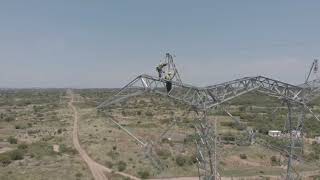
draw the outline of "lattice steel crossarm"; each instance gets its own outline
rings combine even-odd
[[[188,105],[196,107],[200,106],[204,102],[204,98],[206,98],[206,94],[203,94],[203,90],[194,86],[193,86],[179,82],[172,81],[172,90],[169,92],[167,92],[166,85],[167,81],[163,79],[159,79],[148,75],[140,75],[120,90],[112,97],[106,101],[102,103],[97,107],[98,109],[103,108],[130,97],[142,94],[142,93],[149,92],[162,95],[167,96],[173,99],[183,102]]]
[[[167,93],[166,86],[166,80],[157,78],[147,75],[140,75],[123,88],[111,99],[99,105],[98,108],[106,107],[114,103],[125,99],[134,96],[147,92],[151,92],[169,97],[182,102],[198,109],[204,109],[211,108],[241,95],[245,94],[254,90],[258,90],[268,95],[284,98],[295,102],[302,103],[304,88],[296,86],[272,79],[261,76],[253,77],[247,77],[203,88],[197,87],[179,82],[172,81],[172,90]]]
[[[133,80],[125,86],[122,88],[114,95],[109,99],[100,104],[97,108],[97,109],[101,109],[101,108],[110,106],[111,105],[126,99],[130,97],[136,96],[144,93],[145,92],[145,88],[142,86],[137,86],[138,83],[141,82],[141,76],[139,76]]]
[[[304,93],[303,88],[286,83],[276,80],[268,78],[261,76],[255,77],[247,77],[227,82],[220,84],[209,86],[205,88],[211,98],[207,103],[208,108],[213,107],[227,101],[244,94],[254,90],[259,90],[259,91],[268,95],[286,99],[300,103],[302,103]]]

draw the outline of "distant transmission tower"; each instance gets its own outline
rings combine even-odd
[[[308,83],[310,76],[312,72],[316,75],[318,71],[318,59],[314,59],[313,63],[312,64],[308,74],[306,78],[305,83]]]

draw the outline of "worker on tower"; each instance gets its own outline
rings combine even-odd
[[[165,77],[166,82],[166,86],[167,92],[168,93],[171,91],[172,87],[172,79],[174,78],[175,74],[176,73],[172,74],[172,72],[168,72]]]
[[[156,69],[158,73],[159,79],[163,78],[162,77],[163,72],[164,73],[163,69],[166,65],[167,67],[167,63],[160,63],[156,68]]]

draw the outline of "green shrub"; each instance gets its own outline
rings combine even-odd
[[[120,155],[120,153],[116,151],[110,150],[112,151],[110,151],[106,154],[114,160],[117,159]]]
[[[176,164],[179,166],[184,166],[188,160],[189,159],[185,156],[179,155],[176,157]]]
[[[22,160],[24,157],[24,153],[20,150],[14,150],[9,153],[11,160]]]
[[[189,157],[189,162],[190,164],[194,164],[198,162],[197,157],[197,155],[196,154],[192,154],[190,158]]]
[[[122,172],[123,171],[125,170],[127,166],[126,162],[122,161],[119,161],[118,164],[118,171]]]
[[[6,140],[11,144],[17,144],[17,139],[11,136]]]
[[[138,175],[141,177],[139,178],[146,179],[150,177],[150,175],[149,171],[143,170],[141,171],[140,172],[139,170]]]
[[[313,144],[312,146],[312,150],[317,154],[320,156],[320,144]]]
[[[18,147],[18,149],[25,150],[28,148],[28,145],[24,143],[23,144],[19,144]]]
[[[76,180],[80,180],[83,175],[81,174],[83,173],[78,172],[75,174]]]
[[[160,123],[163,124],[170,124],[168,123],[172,122],[172,118],[162,118],[164,119],[160,119]]]
[[[82,173],[79,172],[74,175],[78,178],[82,177]]]
[[[59,147],[60,153],[64,153],[73,155],[77,154],[76,148],[75,150],[73,147],[69,147],[64,144],[61,144]]]
[[[246,109],[246,107],[244,106],[240,106],[239,109],[240,112],[244,112]]]
[[[155,115],[151,112],[153,111],[147,111],[145,114],[145,115],[151,117]]]
[[[113,163],[110,161],[105,161],[105,163],[104,163],[108,168],[112,168],[113,167]]]
[[[3,119],[7,122],[10,122],[15,120],[15,118],[11,116],[7,116],[9,117],[5,117],[5,119]]]
[[[245,154],[240,154],[240,158],[243,159],[247,159],[247,155]]]
[[[31,143],[28,147],[28,150],[29,154],[36,158],[41,158],[45,156],[50,156],[55,155],[57,154],[53,151],[53,147],[47,143],[45,142],[37,142],[32,144]]]
[[[227,134],[227,135],[221,137],[222,140],[229,142],[229,141],[233,142],[237,140],[236,139],[235,135],[231,134]]]
[[[10,154],[4,153],[6,154],[0,154],[0,162],[1,166],[4,166],[2,167],[9,165],[11,163],[11,159],[9,155]]]
[[[276,156],[272,156],[270,157],[271,165],[274,166],[280,165],[280,161]]]
[[[234,123],[233,126],[234,124],[233,128],[238,129],[236,130],[242,131],[246,129],[246,125],[242,123]]]
[[[234,123],[235,122],[220,122],[220,124],[221,126],[232,127]]]
[[[164,159],[168,159],[171,155],[170,151],[167,149],[157,149],[156,152],[157,155],[161,157],[160,158]]]
[[[200,138],[198,135],[192,134],[194,135],[187,135],[185,139],[184,140],[184,144],[188,144],[193,143],[197,140],[201,139]]]

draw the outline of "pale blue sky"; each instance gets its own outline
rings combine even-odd
[[[154,70],[156,66],[167,51],[176,54],[176,63],[180,70],[181,76],[185,82],[197,85],[207,85],[246,76],[264,75],[292,83],[302,82],[307,71],[314,58],[320,58],[320,1],[316,0],[303,1],[299,0],[240,0],[203,1],[179,0],[116,0],[112,1],[62,0],[2,0],[0,4],[0,87],[120,87],[141,73],[155,74]]]

